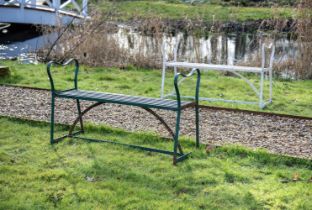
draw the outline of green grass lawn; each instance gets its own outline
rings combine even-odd
[[[195,151],[194,140],[183,138],[182,143],[187,151],[193,151],[190,158],[176,166],[172,165],[171,158],[166,155],[145,152],[109,144],[89,143],[83,141],[67,139],[59,144],[51,146],[49,142],[49,125],[45,123],[33,122],[0,117],[0,209],[152,209],[312,209],[311,161],[268,154],[263,150],[252,151],[236,146],[220,147],[207,154],[203,147]],[[89,136],[93,137],[102,136],[102,138],[160,148],[172,148],[172,143],[153,135],[144,133],[130,133],[108,127],[88,125],[86,130]],[[59,136],[67,127],[57,126]]]
[[[161,70],[153,70],[137,69],[133,68],[123,69],[100,67],[94,68],[82,66],[79,78],[79,88],[89,90],[120,93],[153,97],[160,97]],[[274,96],[273,99],[273,104],[268,105],[263,111],[312,117],[312,80],[300,81],[291,81],[275,79],[273,89]],[[230,99],[257,100],[256,96],[249,86],[239,78],[227,76],[214,72],[203,73],[202,77],[200,95],[204,97],[215,97]],[[3,64],[10,67],[12,73],[10,77],[0,78],[0,84],[7,84],[20,85],[32,87],[50,88],[45,64],[33,65],[25,65],[10,61],[4,61]],[[56,82],[59,87],[64,88],[73,86],[73,79],[72,75],[58,69],[55,72]],[[259,111],[258,105],[243,105],[215,102],[211,103],[205,102],[201,102],[202,104]],[[186,80],[182,85],[182,95],[190,95],[194,94],[195,80]],[[172,71],[168,71],[166,83],[166,93],[173,89],[173,75]],[[256,82],[259,79],[249,75],[251,80]]]
[[[181,20],[186,19],[210,21],[214,20],[219,21],[241,21],[265,19],[280,18],[292,18],[292,8],[274,8],[276,9],[261,7],[240,7],[226,6],[207,4],[199,4],[197,5],[170,3],[163,1],[121,1],[112,3],[110,2],[104,1],[96,6],[100,8],[102,12],[113,12],[116,18],[123,21],[135,18],[145,19],[146,18],[154,18],[154,17],[173,20]]]

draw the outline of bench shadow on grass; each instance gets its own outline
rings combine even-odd
[[[67,180],[69,184],[70,182],[70,186],[71,184],[73,190],[73,194],[77,201],[81,201],[82,200],[78,193],[77,186],[77,185],[79,181],[75,181],[75,179],[70,179],[72,178],[68,179]],[[59,162],[61,165],[63,170],[68,174],[72,174],[72,171],[70,171],[63,160],[62,156],[57,152],[57,148],[55,147],[53,147],[53,150],[56,155],[58,158]],[[57,207],[57,202],[53,201],[54,205],[54,207]]]
[[[204,159],[208,158],[212,153],[215,157],[222,154],[228,157],[252,158],[254,162],[261,164],[265,164],[273,166],[296,166],[300,167],[304,166],[312,170],[312,161],[308,159],[294,157],[275,154],[270,153],[263,149],[259,149],[255,151],[239,145],[225,145],[217,148],[209,155],[201,151],[205,145],[201,145],[200,151],[195,151],[195,143],[193,138],[183,137],[181,139],[181,143],[184,148],[191,149],[192,153],[191,157],[198,159]],[[125,131],[121,129],[116,128],[112,128],[108,126],[98,125],[87,123],[85,126],[87,133],[98,133],[102,138],[110,140],[117,140],[128,138],[135,144],[146,144],[149,146],[158,146],[163,147],[169,143],[170,143],[169,150],[173,146],[171,139],[158,136],[153,133],[147,133],[131,132]],[[14,123],[22,124],[26,124],[41,128],[47,128],[50,123],[37,121],[32,120],[20,119],[12,117],[0,117],[6,119]],[[62,131],[68,131],[70,127],[69,125],[57,125],[57,129],[60,129]],[[130,148],[128,150],[135,151],[144,152],[150,154],[150,152],[142,151]],[[182,162],[182,164],[188,163],[190,161],[188,159]],[[170,155],[166,157],[167,161],[171,161]],[[111,144],[109,143],[91,143],[94,144]],[[156,153],[160,156],[167,156],[165,155]],[[124,147],[122,146],[116,145],[116,147]],[[63,140],[68,142],[68,139]],[[162,149],[168,149],[167,147]],[[84,142],[83,140],[80,141]]]
[[[258,201],[251,193],[245,192],[237,194],[235,189],[228,192],[223,191],[225,185],[251,185],[254,181],[252,177],[245,176],[236,171],[222,166],[216,174],[223,174],[224,178],[217,179],[205,178],[199,178],[189,181],[189,179],[193,177],[208,166],[217,166],[218,162],[224,160],[228,159],[239,162],[243,159],[248,160],[248,164],[253,165],[253,167],[260,168],[264,166],[283,167],[283,166],[292,167],[297,166],[312,169],[312,162],[308,160],[297,158],[271,154],[263,150],[254,151],[240,146],[230,146],[218,147],[208,155],[203,149],[203,144],[199,150],[195,150],[195,143],[193,139],[183,137],[181,142],[185,149],[189,150],[193,149],[193,153],[190,159],[184,161],[173,167],[171,156],[157,153],[153,153],[123,146],[106,143],[91,142],[75,139],[70,139],[69,145],[74,141],[78,141],[86,148],[86,155],[92,160],[91,165],[84,169],[82,173],[85,180],[72,179],[70,183],[74,192],[74,195],[78,201],[82,200],[79,194],[79,183],[84,182],[94,182],[101,185],[107,182],[109,186],[113,186],[111,190],[121,189],[134,186],[137,190],[147,190],[147,192],[165,192],[174,193],[173,197],[195,194],[203,191],[205,186],[209,188],[213,186],[220,185],[220,189],[215,188],[210,192],[210,196],[215,199],[220,195],[231,200],[239,200],[238,205],[245,202],[249,207],[259,205]],[[133,133],[105,126],[95,126],[87,123],[86,132],[93,137],[101,137],[100,139],[119,141],[127,143],[143,144],[151,147],[167,149],[172,147],[172,142],[153,134],[147,133]],[[67,167],[60,155],[59,158],[65,171],[70,174],[71,172]],[[183,170],[183,175],[178,176],[176,181],[175,177]],[[160,170],[163,171],[161,176],[156,175]],[[208,207],[208,204],[202,203],[203,207]],[[213,174],[214,168],[209,168]],[[108,162],[106,158],[112,158]],[[104,145],[99,147],[93,145]],[[106,155],[105,150],[110,154]],[[123,152],[127,152],[124,156]]]
[[[192,152],[191,159],[195,158],[200,160],[208,158],[212,155],[215,156],[221,155],[225,155],[229,158],[239,157],[240,158],[252,158],[254,163],[264,164],[274,166],[283,166],[281,165],[292,167],[296,166],[301,167],[305,167],[312,170],[312,163],[311,159],[307,159],[294,157],[275,154],[270,153],[263,149],[254,150],[238,145],[226,145],[216,148],[212,153],[208,155],[201,150],[205,147],[201,144],[200,151],[195,151],[195,143],[193,138],[188,138],[183,136],[181,139],[181,143],[184,148],[190,149],[191,147]],[[85,125],[87,133],[97,133],[101,135],[103,139],[114,140],[119,140],[123,138],[128,138],[131,140],[135,140],[131,143],[143,143],[148,145],[148,146],[152,145],[156,147],[160,145],[160,147],[166,145],[170,144],[169,150],[173,146],[171,139],[158,136],[153,133],[147,133],[131,132],[125,131],[121,129],[116,128],[112,128],[108,126],[98,125],[88,123]],[[14,118],[15,117],[0,117],[9,120],[14,123],[23,124],[31,124],[31,126],[42,128],[47,128],[50,123],[31,120]],[[62,131],[68,131],[70,127],[69,125],[57,125],[56,128]],[[171,160],[170,156],[164,155],[162,154],[154,153],[160,156],[167,156],[166,161],[170,162]],[[150,152],[142,151],[130,148],[128,150],[134,151],[138,151],[144,153],[150,154]],[[181,162],[183,164],[187,163],[191,160],[186,159],[188,160]],[[110,145],[110,143],[91,143],[94,144],[105,144]],[[122,146],[116,145],[116,147],[124,147]],[[63,140],[68,142],[68,139]],[[87,141],[80,141],[87,143]]]
[[[148,186],[154,186],[159,185],[158,181],[146,175],[148,173],[156,169],[155,166],[149,166],[154,165],[153,161],[150,157],[158,159],[160,164],[166,162],[164,167],[170,167],[178,169],[180,165],[188,169],[188,173],[192,173],[192,167],[190,163],[190,159],[180,162],[176,167],[172,163],[172,157],[174,156],[153,152],[145,151],[140,149],[132,148],[127,146],[103,142],[90,142],[85,140],[75,139],[73,141],[79,141],[87,145],[88,155],[92,159],[93,163],[89,173],[96,176],[103,176],[112,178],[118,181],[124,181],[134,183],[149,183]],[[173,142],[172,139],[159,137],[153,133],[140,133],[138,132],[134,133],[122,130],[122,129],[111,128],[106,126],[94,126],[90,124],[85,125],[86,134],[83,136],[90,136],[105,140],[114,141],[122,143],[129,143],[141,146],[146,146],[159,149],[172,150],[173,146]],[[117,153],[117,157],[109,161],[101,161],[105,155],[105,152],[98,155],[99,151],[93,146],[98,144],[104,146]],[[182,138],[182,145],[185,145],[185,149],[189,151],[191,147],[195,151],[195,140],[191,140],[186,138]],[[146,173],[141,171],[137,171],[141,166],[147,169]],[[127,158],[128,165],[123,161]],[[133,157],[132,154],[137,154],[137,157]],[[98,177],[90,177],[96,180]],[[139,167],[131,168],[134,165]],[[128,154],[123,155],[124,151]],[[87,177],[90,174],[86,174]]]

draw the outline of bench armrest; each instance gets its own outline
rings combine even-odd
[[[195,96],[195,101],[196,105],[198,105],[199,97],[199,92],[200,84],[201,74],[199,69],[195,68],[193,68],[190,73],[186,75],[187,74],[180,73],[176,74],[174,78],[174,85],[176,93],[177,100],[178,106],[178,108],[181,108],[181,98],[179,88],[179,78],[181,75],[184,79],[185,78],[189,77],[195,74],[196,71],[197,75],[196,85]]]
[[[54,61],[50,61],[47,65],[47,72],[49,79],[51,87],[51,91],[54,92],[56,91],[53,78],[51,72],[51,67],[54,66],[66,66],[72,64],[73,62],[75,66],[74,79],[74,89],[77,89],[78,87],[78,80],[79,64],[78,60],[72,58],[63,63],[61,63]],[[67,90],[62,90],[65,91]]]
[[[275,43],[271,43],[268,45],[264,43],[263,42],[261,50],[262,58],[261,67],[264,68],[265,68],[266,60],[266,54],[265,49],[270,49],[271,51],[269,62],[269,64],[268,68],[272,69],[274,60],[275,52]]]

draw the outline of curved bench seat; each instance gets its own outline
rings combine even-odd
[[[59,97],[66,98],[78,99],[83,100],[100,102],[107,103],[111,103],[129,105],[150,108],[154,108],[168,110],[178,110],[177,100],[162,99],[158,98],[141,97],[139,96],[134,96],[119,94],[100,92],[89,91],[83,90],[73,90],[63,91],[54,93]],[[189,106],[195,103],[189,101],[181,101],[181,108]]]

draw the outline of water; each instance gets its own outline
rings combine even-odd
[[[57,38],[57,34],[53,33],[44,35],[38,30],[34,26],[24,25],[19,25],[1,24],[0,22],[0,59],[17,59],[24,63],[33,63],[37,62],[36,56],[36,52],[41,49],[47,46],[47,44],[51,43]]]
[[[258,34],[235,33],[229,34],[212,34],[207,37],[202,37],[186,36],[182,33],[178,33],[175,37],[170,37],[164,34],[162,38],[167,42],[166,53],[168,56],[172,56],[174,48],[178,43],[178,61],[187,61],[233,65],[239,63],[250,63],[255,65],[259,64],[260,39]],[[0,35],[0,59],[8,59],[17,58],[26,62],[30,59],[34,59],[34,54],[37,50],[47,46],[48,43],[52,43],[58,36],[55,34],[43,35],[36,33],[32,36],[28,34],[24,34],[19,31],[19,35],[25,36],[25,39],[9,40],[7,37],[5,41]],[[116,32],[110,35],[119,45],[119,47],[127,49],[130,54],[140,53],[146,56],[158,54],[161,59],[161,51],[162,41],[151,36],[142,35],[140,32],[135,31],[128,27],[120,26]],[[296,42],[290,39],[286,35],[282,35],[276,39],[276,50],[275,63],[283,62],[291,58],[295,58],[296,54]]]
[[[178,60],[181,61],[197,62],[221,64],[233,65],[239,63],[260,64],[261,59],[259,58],[261,42],[264,41],[267,43],[274,41],[264,36],[260,37],[257,33],[252,34],[248,33],[216,34],[212,34],[207,37],[186,36],[182,33],[178,33],[175,37],[169,37],[165,35],[161,38],[166,41],[166,55],[172,58],[172,55],[177,44],[178,47]],[[114,39],[118,41],[120,47],[127,49],[131,55],[140,52],[147,57],[150,54],[161,54],[161,43],[157,39],[150,36],[145,36],[132,30],[125,30],[121,28],[113,36]],[[275,41],[276,50],[275,59],[275,63],[279,63],[296,57],[297,49],[296,42],[288,37],[287,34],[282,34]]]

